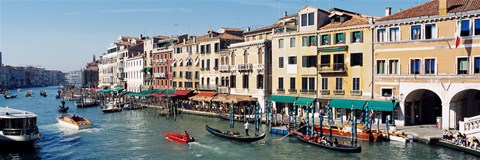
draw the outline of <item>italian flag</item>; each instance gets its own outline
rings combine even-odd
[[[458,20],[456,29],[457,29],[455,34],[456,36],[456,42],[455,44],[457,49],[460,44],[460,38],[462,23],[462,14],[459,18],[459,20]]]

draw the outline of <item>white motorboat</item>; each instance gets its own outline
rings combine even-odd
[[[40,135],[37,125],[37,115],[33,114],[33,113],[21,110],[14,109],[6,107],[0,107],[0,142],[5,142],[9,143],[20,144],[25,143],[30,144],[39,139]]]
[[[87,119],[83,117],[76,115],[68,114],[64,114],[66,115],[60,115],[60,116],[56,118],[60,125],[66,127],[79,130],[93,127],[93,124]]]

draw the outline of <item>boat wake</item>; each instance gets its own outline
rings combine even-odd
[[[218,147],[214,147],[206,145],[201,144],[198,142],[192,142],[188,143],[191,147],[196,146],[206,149],[207,149],[219,154],[224,154],[227,152],[220,150],[222,149]]]

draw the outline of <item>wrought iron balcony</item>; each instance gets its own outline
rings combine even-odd
[[[303,94],[315,94],[316,92],[316,90],[305,89],[301,89],[300,93],[301,92]]]
[[[297,93],[297,89],[290,89],[287,91],[291,94],[296,94]]]
[[[229,72],[230,70],[230,65],[220,65],[219,67],[219,71],[222,72]]]
[[[345,93],[345,91],[343,90],[334,90],[334,94],[337,95],[344,95]]]
[[[343,73],[347,72],[347,66],[343,63],[334,63],[332,64],[322,64],[318,65],[318,72],[321,73]]]
[[[245,64],[239,64],[238,67],[238,71],[242,72],[251,71],[253,69],[253,65],[249,63]]]
[[[330,90],[321,90],[320,93],[321,91],[321,95],[330,95]]]
[[[282,88],[280,89],[281,88],[277,89],[277,93],[281,93],[281,94],[285,93],[285,89]]]

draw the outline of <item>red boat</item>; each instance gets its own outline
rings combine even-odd
[[[164,134],[166,138],[171,140],[174,141],[181,143],[187,143],[195,141],[193,137],[189,137],[189,139],[184,139],[184,135],[178,133],[170,132],[164,132]]]
[[[374,142],[377,141],[381,141],[383,136],[375,130],[369,131],[363,129],[364,127],[360,125],[359,125],[356,127],[360,130],[357,131],[357,138],[366,141]],[[342,137],[351,137],[351,129],[349,125],[348,124],[343,127],[339,126],[332,126],[331,131],[333,136]],[[322,128],[323,134],[328,135],[330,134],[330,128],[327,126],[323,126]],[[316,132],[320,132],[320,126],[316,125],[315,126],[315,130]]]

